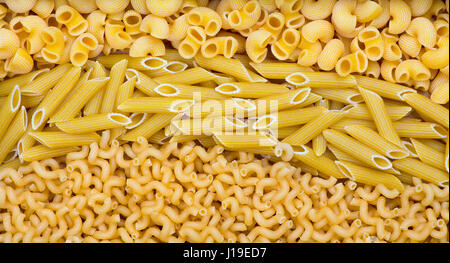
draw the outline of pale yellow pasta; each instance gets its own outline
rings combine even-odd
[[[165,83],[167,84],[161,84],[154,88],[154,92],[156,92],[159,96],[168,97],[175,97],[183,99],[188,99],[193,98],[196,100],[204,100],[213,99],[211,100],[218,99],[224,99],[227,97],[216,90],[207,87],[193,86],[181,84],[171,84]]]
[[[325,20],[314,20],[304,25],[301,30],[302,37],[307,41],[313,43],[320,40],[322,43],[326,43],[332,39],[334,35],[334,29],[333,25],[329,22]]]
[[[341,40],[337,39],[332,39],[326,43],[324,47],[317,60],[317,64],[321,70],[329,71],[332,70],[336,66],[337,62],[344,54],[344,44]]]
[[[336,101],[341,102],[345,104],[356,104],[362,102],[363,102],[363,98],[360,93],[353,89],[345,88],[333,89],[335,88],[316,88],[312,90],[315,94],[319,95],[331,101]]]
[[[421,114],[433,120],[442,125],[448,129],[449,127],[449,120],[448,118],[449,114],[449,110],[441,105],[435,103],[428,98],[422,95],[414,93],[407,93],[402,95],[403,99],[413,108]]]
[[[68,120],[74,118],[96,93],[107,84],[110,78],[108,77],[102,77],[88,80],[76,90],[73,93],[60,107],[50,119],[49,122],[51,123],[63,121]]]
[[[336,178],[345,178],[345,175],[339,170],[334,161],[330,159],[324,155],[320,156],[316,156],[308,146],[302,145],[298,147],[294,147],[294,158],[316,169],[325,175],[330,176]]]
[[[289,58],[292,53],[298,45],[300,41],[300,33],[298,30],[291,28],[287,28],[289,29],[284,30],[279,40],[272,44],[271,49],[273,55],[279,60],[285,60]]]
[[[44,0],[42,1],[37,1],[35,5],[33,6],[32,11],[42,18],[46,18],[51,14],[54,9],[54,1],[52,0]]]
[[[414,37],[418,40],[420,44],[427,48],[434,48],[435,45],[437,40],[437,32],[432,22],[428,19],[424,17],[415,17],[411,22],[406,30],[406,33]]]
[[[381,73],[381,68],[379,63],[375,61],[368,61],[368,66],[364,74],[365,76],[373,78],[377,78],[378,79]]]
[[[435,69],[447,67],[449,63],[449,37],[447,36],[445,37],[441,37],[437,42],[437,44],[438,48],[434,49],[427,50],[425,53],[423,53],[420,59],[425,66],[431,69]]]
[[[26,131],[27,130],[28,120],[26,108],[23,105],[11,121],[7,131],[2,135],[2,139],[0,141],[0,163],[4,163],[2,162],[5,161],[8,154],[17,144],[19,140]]]
[[[227,19],[228,22],[231,27],[236,30],[241,30],[249,28],[255,24],[258,20],[262,11],[261,12],[261,7],[258,1],[252,0],[244,5],[241,10],[234,10],[229,13]]]
[[[101,11],[108,14],[113,14],[118,13],[122,11],[127,7],[130,2],[130,0],[95,0],[96,4]]]
[[[366,54],[362,51],[357,51],[354,53],[352,53],[344,56],[339,59],[336,64],[335,67],[336,72],[341,76],[346,76],[350,74],[350,73],[354,73],[358,72],[361,73],[365,72],[368,66],[368,59]]]
[[[189,27],[190,26],[187,19],[187,14],[186,14],[177,18],[170,24],[169,25],[169,35],[166,40],[173,41],[180,41],[185,38]]]
[[[193,100],[180,99],[164,97],[137,97],[135,98],[131,98],[120,104],[117,109],[124,112],[133,112],[156,113],[178,113],[186,111],[194,104]]]
[[[39,132],[36,131],[28,133],[35,139],[45,146],[51,148],[59,148],[75,146],[87,145],[93,142],[100,142],[100,136],[95,133],[77,134],[70,134],[62,132],[57,131],[53,132],[52,131],[44,132]]]
[[[82,17],[80,13],[75,9],[67,5],[64,5],[57,8],[55,14],[56,19],[58,23],[63,24],[68,28],[68,33],[73,36],[77,36],[87,31],[88,27],[88,21]]]
[[[407,173],[424,180],[442,186],[448,185],[449,181],[449,175],[445,172],[428,165],[416,159],[410,158],[403,158],[405,159],[395,160],[393,163],[394,167],[399,170]]]
[[[95,0],[83,0],[79,1],[75,0],[67,0],[70,5],[74,8],[81,13],[90,13],[96,10],[97,9],[97,5]]]
[[[411,12],[412,16],[421,16],[425,14],[431,7],[432,6],[434,1],[432,0],[425,0],[421,1],[417,0],[413,0],[408,2],[411,9]]]
[[[140,25],[139,30],[142,32],[148,33],[155,38],[164,39],[168,38],[169,34],[169,26],[168,22],[163,18],[150,14],[146,16],[145,16]]]
[[[100,113],[109,113],[113,111],[115,104],[115,99],[117,94],[117,90],[124,81],[128,63],[129,62],[125,59],[116,63],[111,69],[110,74],[110,78],[108,82],[105,87],[105,92],[103,97],[102,104],[100,109]]]
[[[185,39],[179,43],[178,49],[179,53],[182,57],[186,59],[190,59],[194,57],[198,52],[203,44],[205,43],[206,39],[206,35],[204,29],[198,26],[190,26],[187,31],[187,34]]]
[[[145,94],[149,96],[155,96],[159,95],[154,91],[154,88],[158,86],[158,83],[153,80],[145,74],[139,71],[132,69],[127,69],[126,74],[127,79],[132,79],[130,78],[136,77],[137,81],[136,82],[136,88],[143,92]]]
[[[215,88],[216,91],[224,95],[228,96],[246,98],[260,98],[273,95],[287,92],[289,89],[283,85],[271,83],[242,82],[233,82],[231,83],[225,83],[220,85]]]
[[[258,118],[253,124],[253,129],[257,130],[258,129],[277,128],[281,128],[299,125],[304,124],[319,116],[326,109],[323,107],[317,106],[315,107],[310,107],[298,109],[280,111],[276,113],[272,114],[264,115]]]
[[[133,42],[130,47],[129,52],[130,56],[133,57],[144,57],[149,55],[154,56],[160,56],[165,54],[165,47],[163,42],[159,39],[155,38],[151,36],[142,36]]]
[[[47,61],[53,63],[57,63],[61,59],[65,44],[64,40],[64,36],[61,30],[55,27],[48,27],[43,29],[41,35],[42,40],[44,41],[45,45],[41,51],[42,57]]]
[[[205,30],[205,34],[209,36],[215,36],[219,31],[222,25],[222,20],[218,13],[210,8],[202,7],[196,7],[189,11],[187,15],[187,20],[189,24],[197,26],[202,26]]]
[[[301,9],[302,14],[307,18],[311,20],[325,19],[326,18],[332,14],[333,8],[336,2],[336,0],[321,0],[317,1],[313,0],[305,0]]]
[[[383,58],[386,60],[392,61],[396,61],[402,58],[402,53],[400,48],[397,43],[398,39],[398,37],[394,35],[390,35],[387,28],[386,28],[382,30],[381,35],[384,43],[384,47]]]
[[[345,0],[338,0],[334,6],[333,11],[331,15],[331,20],[337,32],[342,35],[353,35],[357,32],[356,26],[357,28],[357,17],[353,14],[355,11],[357,5],[357,1]]]
[[[253,134],[245,134],[227,135],[227,132],[221,133],[223,132],[215,132],[213,137],[216,142],[220,144],[229,149],[253,148],[254,147],[269,147],[277,145],[277,140],[268,135],[259,133]]]
[[[314,43],[309,42],[305,40],[302,35],[300,42],[299,48],[301,49],[300,53],[298,54],[297,63],[302,66],[306,66],[309,67],[313,65],[317,62],[318,57],[322,51],[322,46],[320,42],[319,41]]]
[[[93,114],[85,117],[77,118],[70,120],[62,122],[57,122],[55,125],[61,130],[67,133],[78,134],[87,133],[95,131],[110,129],[115,128],[123,127],[131,123],[131,120],[126,116],[122,114],[116,113],[104,113],[102,114]]]
[[[363,44],[364,42],[364,51],[367,56],[368,59],[372,61],[377,61],[381,59],[384,52],[384,42],[378,29],[372,26],[370,26],[361,30],[358,34],[358,38]]]
[[[149,56],[143,57],[132,57],[127,54],[113,54],[106,56],[102,56],[97,59],[97,61],[107,68],[110,68],[118,62],[124,59],[128,60],[128,68],[138,70],[155,70],[163,68],[167,64],[166,60],[159,57],[153,57]]]
[[[105,27],[104,27],[106,23],[106,14],[98,10],[96,10],[92,12],[85,18],[88,22],[88,26],[87,31],[88,32],[94,35],[97,39],[98,43],[102,44],[104,43]]]
[[[4,65],[4,69],[8,72],[14,73],[17,74],[24,74],[28,73],[33,69],[34,65],[34,61],[33,59],[25,49],[21,48],[17,49],[17,50],[13,56],[6,60],[5,64]]]
[[[282,14],[278,12],[274,12],[270,14],[269,14],[265,23],[260,30],[262,29],[270,33],[270,38],[268,43],[272,44],[273,43],[277,40],[279,35],[280,35],[285,24],[285,16]]]
[[[395,176],[391,174],[383,172],[369,168],[357,165],[351,162],[343,161],[336,161],[336,164],[342,173],[347,177],[357,182],[369,185],[376,186],[379,184],[382,184],[391,189],[394,189],[401,193],[404,191],[404,187],[400,180]]]
[[[231,58],[237,51],[238,47],[238,43],[236,39],[232,37],[214,37],[205,41],[205,42],[201,47],[201,54],[206,58],[210,58],[220,54],[227,58]]]
[[[420,138],[427,139],[444,139],[447,137],[446,130],[444,127],[435,123],[426,122],[408,121],[398,121],[393,123],[394,128],[400,137]]]
[[[378,3],[376,1],[372,1],[368,1],[358,2],[354,12],[356,16],[358,22],[363,23],[371,22],[372,21],[380,16],[383,11],[383,7]]]
[[[149,12],[161,17],[167,17],[177,12],[181,6],[183,2],[183,0],[171,0],[167,1],[163,0],[147,0],[146,2]]]
[[[0,39],[0,59],[7,59],[13,56],[19,48],[20,46],[20,40],[18,36],[12,31],[8,29],[4,28],[0,28],[0,33],[2,36]]]
[[[21,91],[18,85],[16,85],[10,92],[4,103],[1,105],[0,112],[0,138],[4,137],[3,136],[6,132],[10,123],[13,119],[20,107],[21,103]]]
[[[140,125],[135,128],[130,130],[119,138],[128,141],[140,141],[141,136],[146,139],[151,137],[159,131],[168,125],[169,125],[172,120],[176,115],[175,113],[169,113],[157,113],[148,118]]]
[[[155,78],[153,79],[158,83],[176,83],[190,85],[203,82],[217,79],[216,75],[200,67],[195,67],[197,68],[192,68],[176,73],[168,75]]]
[[[249,34],[247,38],[246,43],[245,49],[250,59],[254,62],[259,63],[265,60],[266,57],[268,53],[268,50],[267,46],[269,43],[271,39],[272,35],[270,32],[263,29],[260,29]]]
[[[400,34],[404,32],[407,28],[409,25],[411,21],[411,8],[402,0],[391,0],[389,6],[389,10],[390,15],[392,18],[389,22],[388,30],[390,34]]]
[[[446,74],[442,72],[440,72],[433,80],[431,83],[430,89],[429,89],[431,93],[430,99],[434,102],[440,104],[444,104],[448,102],[449,100],[449,82],[448,75],[444,75]]]
[[[381,136],[392,143],[398,146],[401,146],[400,138],[393,126],[392,121],[390,118],[383,100],[379,95],[372,91],[363,88],[359,88],[362,97],[363,97],[367,107],[374,121],[378,131]]]
[[[449,35],[449,26],[448,22],[443,19],[439,19],[435,21],[434,20],[433,24],[435,27],[437,34],[438,37],[445,37]]]
[[[350,155],[356,159],[368,165],[377,169],[383,170],[387,170],[393,167],[391,161],[384,156],[380,153],[360,142],[356,140],[345,134],[335,130],[328,129],[323,131],[323,134],[327,142],[331,144],[338,149]]]
[[[330,89],[335,88],[346,88],[355,87],[357,84],[355,78],[351,75],[343,77],[333,72],[297,72],[291,74],[287,76],[285,80],[289,83],[296,86],[305,86],[313,88],[326,88]]]
[[[427,145],[416,139],[411,138],[411,141],[414,147],[416,153],[419,159],[424,163],[444,171],[446,170],[445,161],[445,157],[444,152],[441,152]]]
[[[430,71],[429,70],[421,61],[414,59],[408,59],[410,60],[405,60],[401,62],[400,62],[395,70],[395,76],[396,82],[402,83],[406,83],[410,80],[419,81],[425,81],[430,79],[431,75]]]
[[[142,17],[139,12],[138,12],[134,10],[127,10],[123,15],[123,20],[125,27],[126,32],[131,35],[136,35],[141,33],[140,28],[140,26],[142,22]]]
[[[421,43],[416,39],[418,38],[409,35],[405,33],[403,33],[400,37],[398,41],[398,44],[402,51],[409,56],[415,58],[417,58],[421,50]]]
[[[351,118],[365,120],[372,119],[372,115],[370,113],[368,108],[366,104],[358,103],[360,104],[353,105],[353,107],[348,110],[348,113],[347,118]],[[386,106],[386,109],[389,116],[392,121],[396,121],[401,119],[403,118],[411,112],[412,108],[407,106]]]
[[[314,71],[310,67],[306,67],[300,66],[296,63],[280,62],[269,62],[257,63],[249,62],[250,66],[258,73],[264,77],[270,79],[284,79],[288,76],[294,73],[299,72],[309,72]]]
[[[70,60],[73,65],[81,67],[82,66],[87,62],[89,56],[89,52],[94,50],[97,48],[98,44],[97,40],[94,35],[93,35],[89,33],[83,33],[78,36],[74,42],[71,47],[70,54]]]
[[[126,32],[124,31],[125,27],[125,26],[122,22],[113,20],[112,19],[108,19],[106,20],[105,29],[105,39],[110,47],[116,49],[123,49],[127,48],[131,45],[133,41],[131,36]]]
[[[5,2],[9,9],[10,9],[15,13],[25,13],[31,10],[34,5],[35,5],[36,1],[37,0],[26,1],[28,0],[6,0],[3,2]]]
[[[390,99],[403,101],[403,94],[410,93],[417,93],[414,89],[409,88],[405,86],[373,78],[362,76],[355,75],[358,86],[365,89],[370,90],[383,97]]]

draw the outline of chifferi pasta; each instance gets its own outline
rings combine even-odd
[[[449,0],[28,0],[2,0],[0,4],[0,243],[81,243],[102,242],[153,243],[158,242],[275,243],[449,243]]]

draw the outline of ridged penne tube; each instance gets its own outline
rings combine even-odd
[[[84,117],[77,118],[70,120],[62,122],[57,122],[55,125],[61,130],[67,133],[76,134],[88,133],[90,132],[110,129],[114,128],[123,127],[131,123],[131,120],[126,116],[122,114],[116,113],[103,113],[101,114],[94,114]]]
[[[132,57],[126,54],[111,54],[113,55],[103,56],[100,57],[96,60],[106,67],[110,68],[118,62],[124,59],[128,60],[128,68],[139,70],[154,70],[163,68],[167,64],[167,60],[157,57],[153,57],[149,56],[145,57]]]
[[[293,145],[303,145],[310,141],[324,130],[326,129],[343,118],[347,113],[346,111],[332,110],[326,110],[317,117],[313,119],[309,122],[293,133],[289,136],[282,140],[283,143],[287,143]]]
[[[185,99],[195,98],[195,96],[200,96],[202,100],[213,99],[224,99],[227,97],[218,92],[213,89],[205,87],[185,85],[183,84],[172,84],[164,83],[166,84],[161,84],[154,88],[154,90],[159,96],[168,97],[175,97]]]
[[[28,120],[26,108],[23,105],[9,125],[8,129],[1,138],[0,143],[0,163],[2,163],[6,158],[9,152],[16,146],[18,141],[27,130]]]
[[[233,83],[225,83],[218,86],[214,89],[219,93],[228,96],[246,98],[260,98],[282,93],[288,92],[289,90],[288,88],[280,84],[268,83],[241,82],[235,82]]]
[[[304,145],[297,147],[293,147],[294,151],[294,159],[298,160],[316,169],[320,172],[328,176],[340,179],[341,178],[345,178],[345,175],[339,170],[334,161],[323,155],[321,156],[317,156],[314,154],[312,149]]]
[[[68,28],[68,33],[73,36],[77,36],[85,32],[88,28],[88,24],[87,20],[85,20],[77,10],[72,7],[68,5],[59,6],[56,10],[55,16],[58,23],[63,24]]]
[[[402,97],[405,101],[407,103],[418,112],[423,115],[429,118],[442,125],[448,129],[449,127],[449,110],[443,106],[434,102],[428,98],[422,95],[415,93],[407,93],[402,95]]]
[[[383,184],[388,188],[397,190],[401,193],[404,192],[404,187],[401,181],[394,175],[369,168],[357,165],[351,162],[343,161],[336,161],[336,164],[342,173],[347,177],[354,181],[368,185],[376,186],[379,184]]]
[[[118,62],[112,67],[109,75],[110,79],[106,85],[103,98],[102,103],[100,110],[100,113],[108,113],[113,112],[115,102],[115,98],[117,94],[117,91],[119,87],[123,82],[125,78],[126,68],[127,70],[128,61],[125,59]]]
[[[39,104],[30,121],[33,130],[35,130],[42,126],[46,124],[47,121],[53,114],[58,107],[64,100],[68,94],[72,91],[80,77],[81,71],[80,67],[72,67],[67,73],[64,77],[59,80],[54,87],[54,88],[49,91],[40,104]]]
[[[447,130],[442,126],[435,123],[423,122],[417,122],[399,121],[393,123],[394,128],[397,132],[400,137],[405,137],[427,139],[445,139],[447,136]]]
[[[414,89],[409,88],[405,86],[377,79],[368,77],[355,75],[356,80],[359,87],[372,91],[383,97],[390,99],[403,101],[404,99],[402,96],[407,93],[417,93]]]
[[[298,88],[300,89],[291,90],[287,92],[275,95],[265,97],[257,99],[254,102],[255,105],[260,105],[261,102],[264,105],[270,105],[270,101],[277,101],[277,110],[281,110],[290,108],[295,107],[304,107],[312,104],[320,100],[321,98],[320,96],[311,94],[310,88]]]
[[[318,115],[322,114],[325,108],[316,106],[314,107],[310,107],[298,109],[290,110],[280,111],[274,114],[265,115],[258,117],[257,121],[253,125],[253,129],[257,130],[258,129],[262,129],[273,128],[273,126],[280,128],[299,125],[306,123],[317,117]],[[273,120],[274,121],[268,121]]]
[[[153,79],[158,83],[177,83],[181,84],[190,85],[217,79],[216,75],[200,67],[195,67],[197,68],[192,68],[176,73],[155,78]]]
[[[205,42],[201,47],[201,54],[206,58],[211,58],[216,56],[217,55],[223,55],[227,58],[231,58],[236,52],[238,47],[238,43],[236,39],[232,37],[214,37],[205,41]]]
[[[373,149],[358,141],[345,134],[335,130],[329,129],[323,131],[323,134],[327,141],[327,142],[331,144],[338,149],[352,156],[356,159],[372,167],[382,170],[387,170],[392,168],[392,163],[385,157]]]
[[[54,148],[50,148],[43,145],[40,145],[29,148],[22,153],[22,159],[27,162],[39,161],[40,160],[62,156],[63,156],[71,152],[74,152],[78,150],[78,147],[72,147]]]
[[[309,67],[305,67],[301,66],[296,63],[280,62],[271,62],[255,63],[251,62],[250,64],[253,68],[258,73],[264,77],[270,79],[284,79],[288,76],[294,73],[299,72],[309,72],[314,71]]]
[[[317,60],[317,65],[318,65],[320,69],[324,70],[329,71],[335,68],[336,65],[338,60],[344,55],[345,49],[344,44],[341,40],[337,39],[332,39],[326,43],[324,47]]]
[[[48,91],[52,87],[59,81],[59,79],[63,77],[72,66],[68,63],[57,66],[49,71],[41,74],[32,81],[25,85],[21,89],[23,95],[41,95]]]
[[[260,147],[272,147],[277,145],[277,140],[269,135],[259,133],[253,134],[233,134],[228,136],[226,132],[219,134],[214,133],[213,139],[219,144],[220,144],[229,149],[255,148]]]
[[[327,149],[329,149],[332,154],[336,157],[337,161],[346,161],[351,162],[358,165],[362,166],[366,166],[366,164],[358,160],[352,156],[340,150],[332,145],[328,144],[327,145]]]
[[[48,67],[47,69],[44,69],[33,71],[29,73],[16,76],[12,78],[7,79],[0,82],[0,96],[7,96],[14,88],[17,84],[20,88],[31,82],[35,79],[40,75],[44,73],[49,71]]]
[[[359,103],[354,105],[353,106],[348,112],[347,118],[361,119],[363,120],[372,119],[372,117],[366,104]],[[412,108],[407,106],[386,106],[386,109],[389,116],[392,121],[396,121],[401,119],[407,115],[412,111]]]
[[[403,158],[405,159],[395,160],[393,163],[394,167],[399,170],[406,173],[410,174],[421,179],[435,184],[443,187],[448,186],[449,180],[449,174],[441,170],[437,169],[422,162],[416,159],[410,158]]]
[[[158,83],[157,83],[145,74],[139,71],[132,69],[127,69],[126,71],[126,75],[127,79],[132,79],[130,78],[136,77],[137,81],[136,82],[136,88],[143,92],[145,94],[149,96],[158,96],[158,94],[154,90],[158,85]]]
[[[46,131],[39,132],[36,131],[28,133],[35,139],[45,146],[51,148],[58,148],[76,146],[88,145],[94,142],[100,142],[100,136],[95,133],[77,134],[70,134],[58,131],[52,131],[44,132]]]
[[[179,113],[187,111],[195,102],[192,100],[172,98],[162,97],[136,97],[128,99],[124,102],[118,105],[117,109],[123,112],[132,112],[155,113]]]
[[[169,125],[172,120],[177,114],[171,113],[157,113],[148,118],[140,125],[135,128],[130,130],[119,138],[126,141],[138,141],[140,137],[148,139],[149,138],[168,125]]]
[[[21,104],[21,91],[18,85],[16,85],[11,91],[5,101],[1,106],[0,111],[0,138],[3,138],[3,136],[6,132],[10,123],[20,108]]]
[[[214,36],[220,31],[222,24],[222,20],[219,14],[215,11],[209,8],[205,7],[196,7],[189,12],[187,16],[187,20],[191,25],[200,26],[204,27],[205,33],[209,36]]]
[[[445,157],[444,152],[441,152],[427,145],[416,139],[411,139],[411,141],[414,147],[416,153],[419,159],[424,163],[434,167],[441,170],[446,171],[445,161]]]
[[[341,102],[345,104],[356,104],[364,101],[362,97],[361,94],[354,89],[344,88],[340,89],[326,88],[314,88],[312,91],[316,94],[321,96],[324,98],[329,100]]]
[[[363,98],[375,124],[380,135],[387,140],[394,144],[398,146],[402,145],[399,137],[393,126],[392,121],[390,118],[383,100],[379,95],[372,91],[363,88],[359,88],[360,93]]]
[[[243,129],[247,127],[246,123],[232,116],[213,116],[211,117],[209,116],[205,118],[191,119],[178,119],[172,120],[171,124],[175,129],[174,135],[205,135],[220,134],[234,131],[241,134],[244,133]]]
[[[353,125],[344,127],[344,130],[351,136],[357,140],[373,149],[378,152],[381,153],[389,158],[394,159],[398,159],[405,158],[409,155],[407,151],[387,140],[378,134],[378,133],[371,129],[361,125]]]
[[[304,86],[314,88],[344,88],[355,87],[357,84],[355,78],[351,75],[343,77],[336,73],[328,72],[298,72],[290,74],[285,80],[289,83],[296,86]]]
[[[234,77],[243,81],[254,82],[267,82],[267,80],[255,73],[247,69],[242,62],[236,59],[228,58],[222,57],[224,56],[219,55],[213,58],[208,59],[200,55],[196,55],[195,60],[199,66],[208,69],[228,74]]]
[[[335,67],[336,72],[341,76],[346,76],[350,74],[351,73],[363,73],[367,68],[368,64],[368,60],[366,55],[363,51],[359,50],[355,52],[344,56],[339,59],[336,64]]]
[[[49,121],[50,123],[59,122],[67,120],[74,118],[96,93],[103,87],[104,87],[109,80],[109,76],[105,78],[97,78],[88,80],[82,85],[77,89],[74,92],[60,107],[56,113],[52,116],[51,116]]]

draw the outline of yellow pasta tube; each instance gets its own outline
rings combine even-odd
[[[29,148],[22,153],[22,157],[24,161],[28,162],[39,161],[44,159],[57,157],[66,155],[67,154],[78,150],[78,147],[72,147],[54,148],[50,148],[43,145],[40,145]]]
[[[133,41],[132,37],[124,30],[125,26],[122,22],[117,20],[108,19],[106,20],[105,29],[105,38],[106,42],[110,48],[119,49],[124,49],[130,47]]]
[[[355,75],[356,80],[359,87],[372,91],[381,96],[390,99],[404,101],[403,94],[410,93],[416,93],[415,90],[402,85],[391,83],[390,82],[377,79],[368,77]]]
[[[100,113],[109,113],[113,111],[115,104],[115,98],[117,94],[118,87],[124,82],[125,76],[128,61],[125,59],[118,62],[111,68],[110,75],[110,79],[105,87],[105,91],[100,110]]]
[[[3,104],[1,105],[0,112],[0,138],[3,138],[3,136],[7,130],[10,123],[13,119],[19,109],[21,105],[21,92],[19,86],[16,86],[9,94],[7,98]]]
[[[346,111],[330,110],[326,110],[321,114],[317,117],[312,120],[293,133],[289,136],[282,140],[283,143],[287,143],[293,145],[304,145],[319,134],[330,126],[342,119],[347,113]]]
[[[392,123],[400,137],[422,138],[423,139],[445,139],[447,136],[447,130],[442,126],[435,123],[410,121],[400,121]]]
[[[353,105],[353,106],[348,112],[347,118],[361,119],[362,120],[372,119],[372,117],[366,104],[364,104],[358,103],[360,104]],[[389,116],[392,121],[396,121],[401,119],[403,118],[411,112],[412,108],[407,106],[386,106],[386,109]]]
[[[162,97],[137,97],[128,99],[124,102],[118,105],[117,109],[123,112],[133,112],[156,113],[179,113],[187,111],[195,102],[192,100]]]
[[[255,148],[258,147],[271,147],[277,145],[277,140],[268,135],[259,133],[255,134],[239,134],[227,135],[227,132],[214,133],[213,137],[216,142],[220,144],[229,149]]]
[[[222,24],[222,20],[219,14],[215,11],[209,8],[205,7],[196,7],[189,12],[187,16],[187,22],[192,25],[204,27],[206,35],[210,36],[214,36],[220,31]]]
[[[298,109],[290,110],[280,111],[274,114],[265,115],[258,118],[256,122],[253,125],[253,129],[263,129],[272,128],[272,126],[279,128],[294,126],[306,123],[310,121],[320,115],[325,109],[324,107],[314,106],[315,107],[310,107]]]
[[[304,86],[314,88],[344,88],[355,87],[357,84],[355,78],[351,75],[343,77],[335,73],[329,72],[297,72],[291,74],[286,77],[286,81],[291,84],[297,86]]]
[[[361,88],[359,90],[366,103],[366,105],[374,121],[378,131],[381,136],[387,140],[398,146],[401,146],[400,138],[394,129],[393,125],[383,101],[383,100],[379,95],[372,91]]]
[[[77,89],[74,92],[62,105],[54,115],[50,117],[49,123],[59,122],[67,120],[74,118],[96,93],[103,87],[105,86],[109,79],[109,77],[104,78],[97,78],[88,80]]]
[[[81,70],[79,67],[72,67],[63,78],[60,79],[53,89],[50,90],[42,101],[37,108],[32,117],[30,121],[33,131],[45,125],[49,118],[72,90],[77,82],[80,76]]]
[[[344,129],[349,135],[373,149],[392,159],[398,159],[405,158],[409,155],[407,151],[387,140],[381,136],[373,130],[367,127],[359,125],[352,125],[350,126],[345,126]]]
[[[59,122],[55,124],[59,129],[67,133],[76,134],[87,133],[95,131],[104,130],[121,127],[125,126],[131,123],[131,120],[126,116],[122,114],[116,113],[105,113],[101,114],[94,114],[84,117],[77,118],[63,122]]]
[[[377,186],[378,184],[382,184],[391,189],[397,190],[401,193],[404,192],[404,187],[401,181],[394,175],[369,168],[357,165],[351,162],[343,161],[336,161],[336,164],[344,175],[354,181],[368,185]]]
[[[28,133],[35,139],[45,146],[51,148],[59,148],[75,146],[89,145],[93,142],[100,142],[100,136],[95,133],[77,134],[70,134],[58,131],[39,132],[36,131]]]
[[[83,66],[87,61],[89,56],[89,52],[90,52],[96,49],[98,45],[97,38],[96,40],[95,36],[89,33],[82,33],[76,38],[71,47],[70,52],[70,59],[71,63],[75,66]]]
[[[345,175],[339,170],[334,161],[330,159],[324,155],[320,156],[316,156],[313,152],[313,150],[307,146],[303,145],[298,147],[294,147],[294,158],[316,169],[320,172],[328,176],[340,179],[341,178],[345,178]]]
[[[153,79],[158,83],[176,83],[188,85],[204,82],[217,79],[216,75],[200,67],[195,67],[197,68],[192,68],[176,73],[158,77]]]
[[[183,0],[171,0],[167,1],[163,0],[148,0],[146,1],[149,12],[162,17],[166,17],[170,16],[178,11],[181,6],[183,2]]]
[[[227,97],[218,92],[213,89],[207,87],[193,86],[186,85],[180,84],[161,84],[154,88],[154,91],[159,95],[165,97],[175,97],[184,99],[195,98],[197,95],[201,100],[216,99],[224,99]]]
[[[356,140],[345,134],[331,129],[323,130],[323,134],[327,141],[327,142],[331,144],[338,149],[352,156],[356,159],[372,167],[382,170],[387,170],[392,168],[392,163],[385,157],[373,149],[361,143]]]
[[[360,93],[353,89],[345,88],[336,89],[332,88],[316,88],[312,90],[315,94],[322,96],[324,98],[329,100],[341,102],[345,104],[355,104],[359,103],[363,101],[363,99]]]
[[[205,42],[201,47],[201,54],[206,58],[210,58],[215,57],[215,56],[220,54],[227,58],[231,58],[236,52],[238,48],[238,43],[236,39],[232,37],[229,37],[226,36],[222,37],[217,37],[211,38],[205,41]]]
[[[422,95],[414,93],[405,93],[402,97],[409,105],[421,114],[433,120],[442,125],[448,129],[449,127],[449,110],[443,106],[435,103],[428,98]]]
[[[258,1],[253,0],[246,3],[241,10],[234,10],[229,13],[227,19],[229,24],[233,29],[238,30],[243,30],[251,27],[256,24],[259,18],[262,11],[260,5]]]
[[[284,79],[288,76],[295,73],[300,72],[304,73],[305,72],[309,72],[314,71],[309,67],[305,67],[301,66],[296,63],[280,62],[271,62],[255,63],[251,62],[250,65],[255,71],[264,77],[270,79]]]
[[[8,154],[17,144],[17,143],[24,133],[26,132],[28,123],[27,122],[28,119],[26,109],[23,105],[20,110],[15,117],[11,122],[5,134],[1,137],[0,144],[0,164],[4,161]]]
[[[444,171],[446,170],[445,163],[445,158],[444,153],[437,150],[427,145],[416,139],[411,139],[411,141],[414,147],[416,153],[419,159],[424,163]]]
[[[168,125],[169,125],[172,120],[177,114],[171,113],[157,113],[150,117],[146,120],[140,125],[133,129],[132,129],[120,137],[118,137],[122,140],[129,141],[138,141],[140,137],[146,138],[147,139],[151,137],[159,131]]]
[[[368,62],[367,56],[363,51],[359,50],[355,52],[344,56],[339,59],[336,64],[335,69],[337,73],[341,76],[346,76],[350,74],[351,73],[356,73],[354,72],[362,73],[367,70]]]
[[[285,60],[289,58],[294,51],[296,47],[297,47],[300,41],[300,32],[297,30],[292,28],[288,28],[283,31],[283,32],[280,39],[273,44],[272,43],[271,50],[273,55],[279,60]]]
[[[448,187],[449,179],[449,175],[445,172],[428,165],[416,159],[410,158],[403,158],[405,159],[395,160],[393,163],[394,167],[399,170],[403,172],[407,173],[424,180],[438,185],[443,187],[447,185]]]
[[[434,102],[440,104],[444,104],[448,102],[449,100],[449,80],[448,75],[447,75],[441,71],[438,74],[433,80],[431,83],[430,89],[429,89],[431,93],[430,99]]]
[[[61,30],[56,27],[47,27],[42,30],[41,37],[45,44],[44,48],[40,51],[43,57],[46,61],[53,63],[57,63],[61,59],[65,44],[64,41],[64,36]]]
[[[225,83],[218,86],[214,89],[219,93],[228,96],[246,98],[260,98],[277,94],[284,93],[289,91],[289,89],[283,85],[271,83],[263,83],[241,82],[235,82],[231,83]]]
[[[68,5],[64,5],[57,8],[55,14],[56,19],[60,24],[64,24],[68,29],[68,33],[72,36],[77,36],[85,32],[88,28],[88,21],[84,19],[78,11],[72,7]]]
[[[20,88],[31,82],[40,75],[50,70],[47,68],[44,69],[36,70],[26,74],[16,76],[12,78],[7,79],[0,82],[0,96],[7,96],[17,84]]]
[[[59,81],[59,79],[63,77],[71,67],[71,65],[67,63],[58,66],[54,68],[49,71],[42,74],[37,77],[31,82],[22,87],[21,86],[21,90],[23,95],[41,95],[48,91],[52,87]]]

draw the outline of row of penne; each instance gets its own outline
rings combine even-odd
[[[227,150],[237,150],[255,153],[277,160],[299,160],[314,173],[337,178],[348,178],[370,185],[384,184],[388,187],[402,191],[404,183],[410,183],[413,176],[441,186],[448,185],[448,144],[449,110],[409,87],[359,75],[342,76],[329,72],[315,72],[303,68],[294,63],[254,63],[246,65],[239,60],[220,56],[210,59],[200,56],[195,57],[196,67],[183,62],[181,57],[175,62],[163,57],[134,58],[124,54],[102,57],[82,68],[67,63],[50,70],[26,74],[0,83],[0,95],[7,95],[1,102],[0,117],[0,162],[4,162],[3,167],[19,165],[21,161],[30,162],[63,155],[75,151],[76,147],[100,141],[99,132],[107,131],[111,133],[111,143],[148,140],[153,143],[197,141],[207,148],[220,144]],[[175,66],[170,74],[167,69],[170,64]],[[31,97],[35,100],[32,106],[24,104],[30,103]]]

